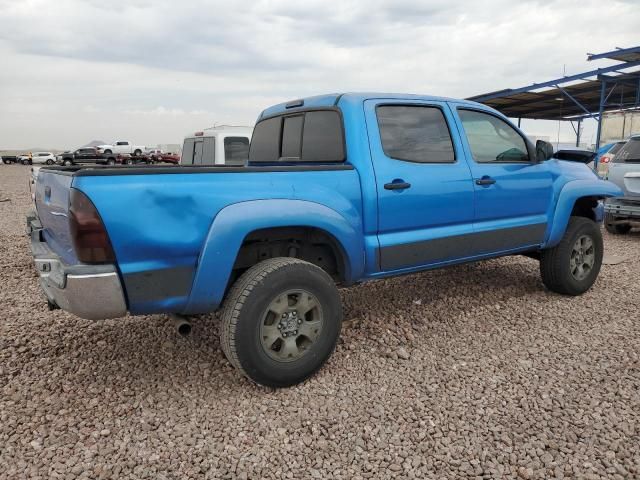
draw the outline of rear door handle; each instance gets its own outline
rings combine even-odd
[[[406,189],[411,187],[411,184],[407,182],[401,181],[395,181],[390,183],[386,183],[384,186],[385,189],[390,190],[397,190]]]
[[[475,183],[478,185],[491,185],[496,183],[496,180],[490,177],[486,176],[476,180]]]

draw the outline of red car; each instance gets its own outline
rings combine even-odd
[[[177,165],[180,163],[180,155],[173,153],[162,153],[155,155],[155,159],[154,157],[155,162],[160,162],[169,163]]]

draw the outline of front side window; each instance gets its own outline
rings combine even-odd
[[[632,138],[627,142],[623,146],[615,155],[613,159],[613,163],[640,163],[640,138]]]
[[[400,160],[423,163],[453,163],[455,159],[453,144],[445,118],[441,110],[436,107],[405,105],[388,105],[377,107],[376,112],[383,150],[388,157]]]
[[[477,163],[489,163],[493,162],[506,163],[512,163],[529,162],[529,155],[525,141],[521,135],[507,123],[501,119],[491,114],[471,110],[459,109],[458,113],[464,129],[473,158]]]
[[[249,147],[249,139],[245,137],[225,137],[224,140],[225,160],[225,164],[230,165],[244,165],[248,159]]]

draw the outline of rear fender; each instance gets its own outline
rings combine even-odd
[[[364,238],[360,217],[352,217],[348,220],[337,212],[321,204],[300,200],[275,199],[241,202],[225,207],[216,216],[210,228],[202,251],[199,258],[197,270],[185,314],[205,313],[215,310],[222,302],[237,255],[242,244],[247,235],[256,230],[281,227],[313,227],[327,232],[337,241],[344,257],[345,283],[351,283],[361,277],[364,271]]]
[[[558,244],[562,238],[566,229],[574,206],[577,200],[584,197],[593,197],[601,199],[618,196],[622,195],[622,190],[614,184],[610,182],[593,178],[593,180],[576,180],[568,182],[562,189],[558,197],[552,222],[550,226],[546,241],[542,248],[549,248]],[[596,211],[596,218],[600,217]]]

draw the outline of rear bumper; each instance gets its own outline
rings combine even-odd
[[[604,207],[607,214],[615,215],[617,217],[637,218],[640,219],[640,197],[615,197],[607,200]]]
[[[67,265],[48,246],[42,235],[42,227],[35,213],[27,215],[27,232],[31,238],[31,247],[41,286],[49,302],[58,307],[79,317],[91,320],[113,318],[124,316],[127,310],[124,294],[118,274],[114,265]]]

